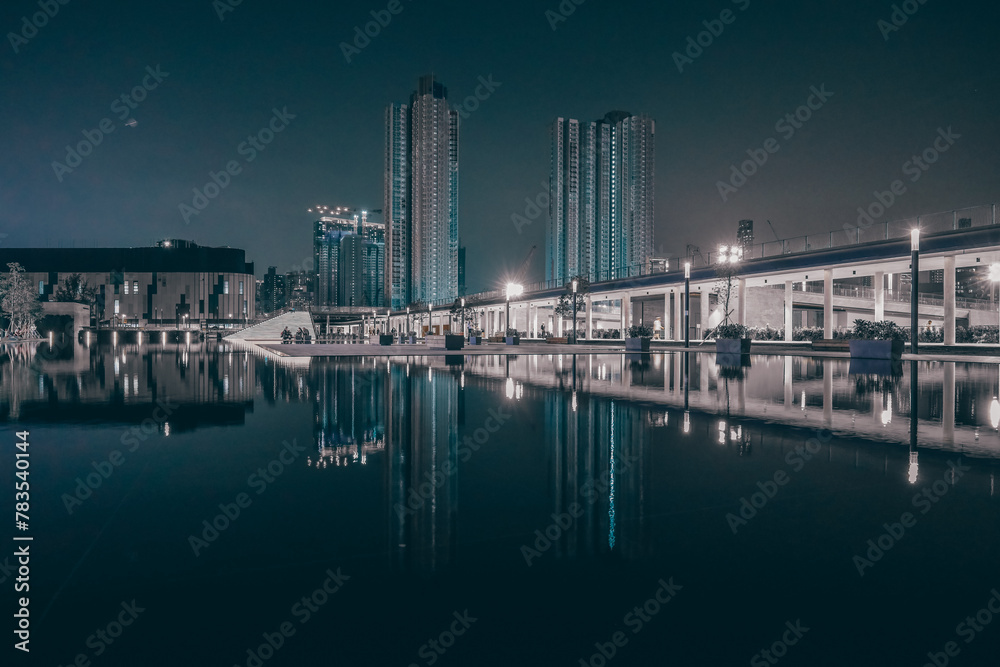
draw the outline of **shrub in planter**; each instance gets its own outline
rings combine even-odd
[[[506,331],[505,341],[507,345],[519,345],[520,337],[519,333],[516,329],[512,328],[508,328]]]
[[[717,353],[722,354],[748,354],[750,351],[751,341],[748,328],[743,325],[732,323],[721,325],[715,329],[715,333]]]
[[[649,326],[639,325],[629,327],[626,331],[625,349],[628,351],[637,351],[648,352],[653,331]]]
[[[908,332],[889,320],[879,322],[857,319],[854,327],[853,336],[850,341],[851,358],[890,359],[895,359],[901,356],[904,342],[909,338]]]

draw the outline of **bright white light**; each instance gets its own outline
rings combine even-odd
[[[508,299],[512,297],[516,297],[522,295],[524,291],[524,286],[520,284],[514,283],[508,283],[506,287],[506,295]]]
[[[690,412],[685,411],[684,416],[683,428],[683,432],[686,434],[690,433],[691,426],[690,417]]]
[[[691,267],[691,263],[689,262],[685,262],[684,266],[685,270],[685,277],[686,279],[690,279]]]
[[[908,480],[910,484],[915,484],[918,478],[918,452],[912,451],[909,458]]]
[[[506,391],[505,391],[507,399],[513,399],[515,394],[515,384],[513,378],[507,378],[506,383]]]
[[[996,397],[994,397],[990,407],[990,420],[994,429],[1000,428],[1000,400]]]
[[[913,229],[911,232],[911,251],[919,251],[920,229]]]
[[[992,263],[989,268],[989,279],[994,282],[1000,282],[1000,263]]]
[[[723,245],[719,245],[719,254],[722,255],[727,255],[729,250],[728,246]]]

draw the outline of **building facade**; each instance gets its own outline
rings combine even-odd
[[[201,247],[191,241],[165,240],[152,247],[65,249],[17,248],[0,249],[0,266],[14,261],[23,267],[27,278],[36,286],[40,301],[55,301],[59,285],[71,275],[79,274],[96,293],[94,316],[100,323],[108,325],[189,324],[231,324],[254,319],[256,315],[256,285],[253,263],[245,262],[245,253],[242,249]]]
[[[653,254],[653,229],[655,206],[655,121],[646,116],[614,110],[598,121],[584,122],[575,119],[559,118],[553,123],[549,186],[549,220],[546,249],[546,280],[564,282],[577,275],[583,275],[593,282],[644,273]]]
[[[429,75],[420,78],[408,104],[392,104],[386,111],[386,147],[384,181],[384,209],[386,228],[385,294],[390,295],[392,309],[401,309],[410,303],[452,300],[458,296],[458,231],[459,115],[448,104],[447,89]]]
[[[349,218],[337,216],[324,216],[314,223],[314,247],[315,277],[313,304],[320,306],[337,306],[341,307],[366,306],[381,308],[386,305],[385,287],[386,241],[385,225],[368,220],[367,211]]]
[[[263,313],[270,313],[278,311],[285,306],[286,300],[286,290],[285,275],[277,273],[276,267],[270,266],[263,280],[260,295],[260,307]]]

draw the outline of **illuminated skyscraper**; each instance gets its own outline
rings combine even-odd
[[[400,310],[413,301],[429,302],[455,299],[458,293],[458,159],[459,125],[458,112],[449,108],[446,88],[430,75],[420,78],[408,105],[392,104],[386,110],[386,149],[384,183],[384,208],[386,223],[386,292],[391,295],[391,306]]]
[[[573,119],[558,118],[553,125],[550,180],[550,218],[547,232],[546,279],[562,282],[576,275],[585,275],[592,281],[604,280],[638,274],[647,267],[653,251],[655,148],[655,122],[647,116],[615,111],[596,122],[583,122]]]

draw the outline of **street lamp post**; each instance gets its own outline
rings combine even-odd
[[[409,336],[410,330],[410,309],[408,306],[406,309],[406,336]]]
[[[690,348],[690,278],[691,266],[690,262],[685,262],[685,281],[684,304],[684,334],[685,348]]]
[[[464,297],[460,299],[461,311],[462,332],[463,338],[467,332],[465,318],[465,299]]]
[[[428,330],[427,335],[432,335],[433,319],[433,308],[431,304],[428,304]]]
[[[911,234],[911,329],[910,335],[911,339],[911,354],[918,354],[919,350],[918,337],[918,323],[919,315],[918,311],[919,287],[919,239],[920,233],[919,229],[912,229]]]

